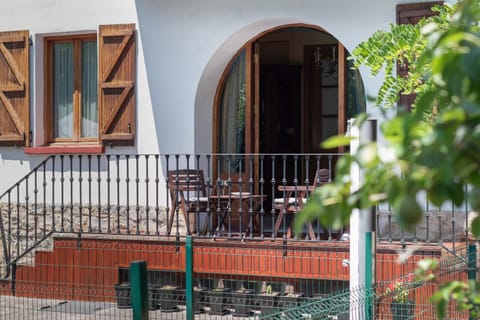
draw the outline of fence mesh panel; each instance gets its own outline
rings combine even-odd
[[[394,293],[387,293],[387,287],[394,281],[402,281],[414,270],[415,262],[428,254],[418,257],[414,255],[403,264],[396,264],[396,254],[377,253],[376,265],[389,267],[378,268],[377,285],[372,292],[361,289],[350,292],[348,278],[349,273],[347,248],[308,246],[304,243],[286,245],[281,243],[222,241],[213,242],[197,239],[194,243],[193,251],[194,289],[193,294],[195,319],[221,319],[248,318],[273,319],[349,319],[349,313],[360,319],[368,319],[364,312],[366,305],[371,304],[375,319],[436,319],[435,306],[428,301],[428,297],[447,281],[456,280],[467,281],[467,250],[458,250],[455,254],[444,251],[444,255],[440,258],[435,280],[426,283],[414,282],[408,289],[407,300],[413,305],[398,311],[400,306],[394,304]],[[0,319],[132,319],[131,286],[129,276],[129,265],[132,261],[146,260],[148,269],[149,319],[186,319],[186,276],[185,243],[171,240],[112,238],[98,239],[85,237],[80,238],[68,237],[54,238],[51,249],[35,252],[33,260],[28,263],[16,265],[13,270],[14,278],[0,282]],[[455,305],[451,303],[448,309],[447,319],[468,319],[468,314],[455,311]],[[403,318],[393,317],[397,311]]]

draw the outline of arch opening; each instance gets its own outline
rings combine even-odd
[[[363,83],[358,71],[351,68],[351,63],[347,58],[349,53],[338,40],[321,28],[303,25],[289,25],[276,28],[262,33],[246,43],[229,63],[219,82],[213,106],[213,143],[212,148],[215,153],[317,153],[326,151],[320,147],[321,142],[332,135],[345,133],[348,119],[365,110],[365,99]]]

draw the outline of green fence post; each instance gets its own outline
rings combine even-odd
[[[476,280],[476,271],[477,273],[476,267],[477,269],[476,262],[477,250],[475,244],[469,244],[468,249],[468,279],[471,280]]]
[[[193,242],[191,236],[187,236],[186,239],[186,251],[185,249],[186,259],[186,302],[187,320],[193,320],[194,315],[193,304]]]
[[[373,242],[373,232],[366,232],[365,235],[365,293],[366,297],[365,314],[367,320],[373,319],[373,308],[371,299],[372,295],[373,275],[373,266],[374,262],[373,257],[373,250],[372,246]]]
[[[476,262],[477,252],[476,245],[474,244],[469,244],[468,249],[468,258],[467,256],[468,262],[468,268],[467,270],[468,280],[476,280],[476,275],[477,269]],[[470,315],[469,319],[473,319]]]
[[[145,261],[133,261],[130,265],[131,296],[132,299],[133,317],[134,320],[149,320],[148,307],[148,299],[147,276],[147,270]]]

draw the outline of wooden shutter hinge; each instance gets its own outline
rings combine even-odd
[[[29,42],[28,40],[29,46],[33,46],[33,41],[32,36],[29,36]]]
[[[29,143],[32,143],[33,141],[33,134],[31,130],[29,132]]]
[[[128,127],[128,133],[132,134],[131,133],[131,123],[128,123],[127,129]]]

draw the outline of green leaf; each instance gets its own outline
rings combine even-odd
[[[357,127],[361,127],[366,120],[368,120],[368,114],[364,113],[360,113],[360,114],[356,116],[354,120],[353,125]]]
[[[436,309],[437,313],[441,319],[444,319],[446,314],[447,304],[448,301],[444,299],[437,301]]]
[[[478,216],[476,217],[475,217],[471,223],[471,231],[473,235],[477,238],[479,238],[480,236],[480,217]]]
[[[422,272],[426,272],[435,270],[438,266],[438,261],[433,259],[423,259],[419,261],[418,262],[418,267],[421,273]]]
[[[376,166],[378,163],[378,158],[377,145],[374,143],[369,143],[361,145],[358,149],[357,155],[356,157],[359,164],[363,167],[369,167]]]
[[[338,136],[333,136],[324,141],[321,145],[323,148],[327,149],[331,149],[340,147],[345,146],[349,146],[352,140],[352,138],[341,135],[336,135]]]
[[[439,119],[439,123],[444,123],[442,124],[449,123],[462,123],[464,122],[466,118],[464,110],[460,108],[456,108],[454,109],[446,110],[446,111],[442,113]]]
[[[448,185],[448,187],[449,195],[451,199],[456,206],[460,206],[463,204],[464,200],[464,192],[463,185],[458,183],[452,183]]]

